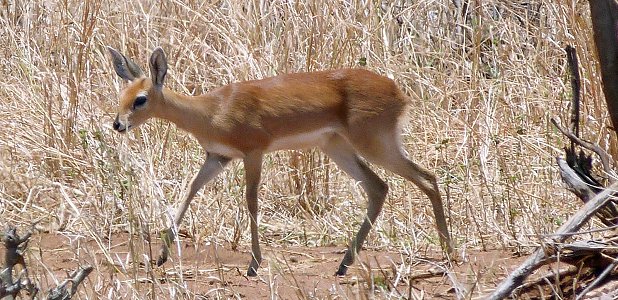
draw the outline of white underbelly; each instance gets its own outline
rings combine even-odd
[[[322,145],[326,142],[328,137],[335,131],[334,128],[327,127],[316,130],[308,132],[274,138],[269,145],[267,149],[268,152],[272,151],[281,150],[289,150],[304,149],[323,146]]]
[[[289,150],[304,149],[323,146],[327,141],[331,134],[335,132],[334,128],[327,127],[308,132],[274,138],[265,150],[265,152],[270,152],[280,150]],[[245,153],[230,145],[210,141],[201,145],[207,152],[214,153],[233,159],[245,157]]]
[[[206,152],[215,153],[222,156],[230,158],[242,158],[246,155],[243,152],[231,146],[219,143],[213,142],[209,142],[207,143],[202,145]]]

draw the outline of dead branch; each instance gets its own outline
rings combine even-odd
[[[584,202],[587,202],[597,194],[599,190],[599,186],[597,182],[595,182],[593,178],[584,174],[587,172],[577,172],[577,169],[573,168],[564,160],[558,157],[557,160],[561,176],[566,185],[568,190],[572,192]],[[618,208],[613,201],[598,211],[597,216],[600,221],[605,225],[611,227],[617,224],[618,212]]]
[[[550,121],[559,131],[573,142],[582,147],[591,151],[592,151],[598,155],[604,170],[608,177],[610,184],[614,183],[617,177],[610,163],[611,157],[607,152],[597,145],[584,140],[578,137],[571,131],[561,126],[556,119],[552,117]]]
[[[3,242],[6,250],[5,257],[5,264],[0,274],[0,281],[1,285],[0,294],[0,298],[14,299],[21,290],[27,290],[33,297],[39,289],[36,289],[29,279],[27,269],[23,255],[25,249],[32,232],[30,231],[23,237],[19,236],[15,227],[9,226],[6,230],[2,237]],[[18,280],[14,282],[13,275],[14,268],[18,265],[21,265],[24,281]]]
[[[615,279],[618,274],[616,268],[618,261],[614,258],[618,253],[618,248],[615,244],[604,241],[596,240],[591,241],[579,241],[569,244],[557,244],[547,245],[546,249],[550,249],[552,251],[546,251],[546,255],[550,256],[550,261],[564,263],[571,265],[567,268],[562,268],[532,281],[527,282],[517,289],[517,295],[524,295],[528,298],[533,299],[546,299],[548,294],[549,295],[559,291],[561,297],[568,298],[581,297],[596,287],[609,281]]]
[[[572,108],[571,121],[571,127],[575,137],[579,137],[580,102],[580,98],[581,82],[578,67],[578,61],[576,53],[576,49],[569,44],[565,49],[571,72],[571,83],[573,94]],[[573,141],[571,141],[571,148],[574,149]]]
[[[549,293],[566,293],[580,299],[593,288],[611,277],[618,276],[616,255],[618,251],[614,241],[608,242],[589,241],[563,245],[562,243],[589,220],[593,215],[597,215],[605,225],[612,227],[618,223],[618,208],[615,203],[616,175],[610,163],[613,162],[610,155],[596,144],[586,141],[579,136],[580,92],[580,82],[576,50],[569,46],[566,50],[571,72],[571,81],[573,93],[570,130],[563,128],[555,118],[550,119],[553,125],[569,138],[571,146],[566,148],[566,161],[560,158],[557,159],[561,174],[569,189],[586,203],[564,224],[558,230],[551,241],[542,241],[543,246],[538,248],[529,258],[506,278],[487,299],[502,299],[512,294],[534,270],[548,262],[557,261],[565,262],[574,266],[569,269],[570,275],[564,277],[556,276],[554,282],[547,275],[531,285],[527,284],[526,289],[540,285],[541,281],[545,283],[545,289],[540,287],[538,291],[543,298],[549,283]],[[606,101],[615,130],[618,118],[618,86],[612,78],[616,78],[616,62],[618,51],[616,45],[616,26],[618,18],[618,3],[613,0],[589,0],[592,15],[595,43],[601,63],[601,70]],[[602,186],[592,175],[592,158],[581,150],[577,154],[575,144],[598,155],[608,180],[610,187],[601,191]]]
[[[545,248],[551,251],[546,251],[546,255],[550,256],[550,259],[553,261],[570,264],[570,265],[582,267],[583,266],[596,270],[603,269],[608,265],[612,264],[616,261],[613,257],[618,256],[618,246],[602,241],[588,240],[590,241],[578,241],[568,244],[563,244],[559,243],[555,244],[550,244]]]
[[[592,189],[589,183],[584,182],[576,171],[570,167],[564,159],[557,157],[557,162],[563,182],[567,185],[567,189],[573,193],[584,202],[587,202],[597,194]]]
[[[603,272],[591,283],[580,293],[576,296],[576,300],[581,299],[589,292],[594,288],[596,287],[606,279],[618,265],[618,261],[614,260],[614,262],[607,266]]]
[[[519,289],[519,295],[525,295],[525,298],[531,299],[550,299],[554,298],[561,299],[570,299],[575,297],[578,293],[582,293],[587,285],[590,286],[598,275],[594,268],[591,268],[584,264],[579,266],[571,266],[566,269],[553,272],[537,280],[526,284]]]
[[[618,247],[614,244],[603,241],[597,240],[588,240],[586,241],[577,241],[573,243],[568,244],[556,245],[555,248],[560,250],[558,251],[564,254],[562,255],[567,255],[570,253],[577,253],[580,255],[587,255],[595,253],[602,253],[614,255],[618,255]]]
[[[559,235],[552,242],[557,243],[563,242],[569,235],[563,235],[566,233],[571,233],[580,229],[591,217],[595,215],[598,210],[614,199],[614,194],[618,186],[615,182],[609,187],[586,203],[564,224],[555,232]],[[487,299],[503,299],[512,293],[517,287],[521,286],[524,281],[531,273],[550,259],[543,247],[540,247],[521,265],[506,278],[500,284],[496,289]]]
[[[13,299],[19,292],[23,287],[21,283],[19,281],[11,285],[9,285],[5,286],[2,280],[0,280],[0,299],[4,299],[5,297],[8,299]]]
[[[39,289],[33,284],[29,278],[27,266],[23,255],[27,246],[28,241],[32,234],[31,230],[21,238],[18,234],[16,228],[11,226],[2,235],[2,240],[6,249],[5,258],[5,264],[0,272],[0,299],[12,300],[16,298],[21,291],[26,291],[33,300]],[[65,280],[55,288],[49,291],[46,299],[54,300],[58,299],[67,300],[71,298],[76,292],[78,287],[82,282],[92,271],[94,267],[88,266],[80,267],[72,273],[69,278]],[[19,275],[14,279],[13,275],[15,267],[18,265],[22,268]],[[71,283],[70,290],[67,286]]]
[[[80,266],[79,268],[71,273],[68,279],[64,280],[60,285],[50,291],[46,299],[51,300],[63,300],[70,299],[77,292],[77,288],[88,275],[92,272],[93,268],[92,266]],[[70,289],[66,289],[69,283],[71,283]]]

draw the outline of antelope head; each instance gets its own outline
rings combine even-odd
[[[160,47],[156,48],[152,54],[149,61],[150,73],[150,78],[146,77],[138,65],[128,58],[111,47],[108,47],[112,60],[115,71],[121,78],[130,83],[121,91],[119,105],[116,117],[113,124],[113,128],[117,131],[123,133],[142,124],[152,117],[157,116],[157,112],[161,110],[163,99],[163,84],[167,70],[167,63],[165,55],[163,51]]]

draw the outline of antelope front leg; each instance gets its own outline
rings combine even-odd
[[[257,196],[261,175],[262,153],[255,153],[244,157],[244,163],[246,182],[246,198],[248,210],[249,211],[251,235],[252,249],[252,258],[247,271],[247,276],[257,276],[257,270],[262,260],[261,252],[259,244],[258,229],[257,217],[258,213],[258,200]]]
[[[200,188],[220,173],[229,162],[230,158],[225,157],[208,152],[207,159],[191,182],[189,190],[184,198],[184,199],[176,214],[173,226],[163,231],[161,234],[163,242],[157,262],[157,266],[160,266],[167,261],[169,254],[169,249],[176,236],[175,230],[179,227],[192,199]]]

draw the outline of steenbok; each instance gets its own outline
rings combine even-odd
[[[149,62],[150,78],[146,77],[138,65],[114,49],[109,48],[116,74],[130,83],[121,91],[118,112],[113,125],[114,130],[123,133],[138,126],[153,117],[167,120],[196,137],[206,153],[206,160],[192,182],[175,217],[175,224],[165,231],[164,244],[156,264],[160,265],[167,260],[170,245],[193,197],[199,189],[221,172],[232,159],[243,159],[246,184],[246,199],[250,217],[252,256],[247,275],[255,276],[262,259],[258,235],[258,191],[264,154],[276,150],[318,147],[351,177],[360,182],[368,197],[367,214],[356,236],[350,243],[336,274],[345,275],[382,209],[388,189],[387,184],[372,171],[362,157],[413,182],[430,198],[442,248],[449,254],[452,248],[436,178],[432,173],[408,159],[404,153],[400,139],[400,124],[411,101],[396,86],[392,80],[363,69],[347,69],[282,75],[265,79],[231,84],[215,89],[204,95],[193,97],[179,94],[164,87],[164,82],[167,70],[167,59],[161,47],[154,49]]]

